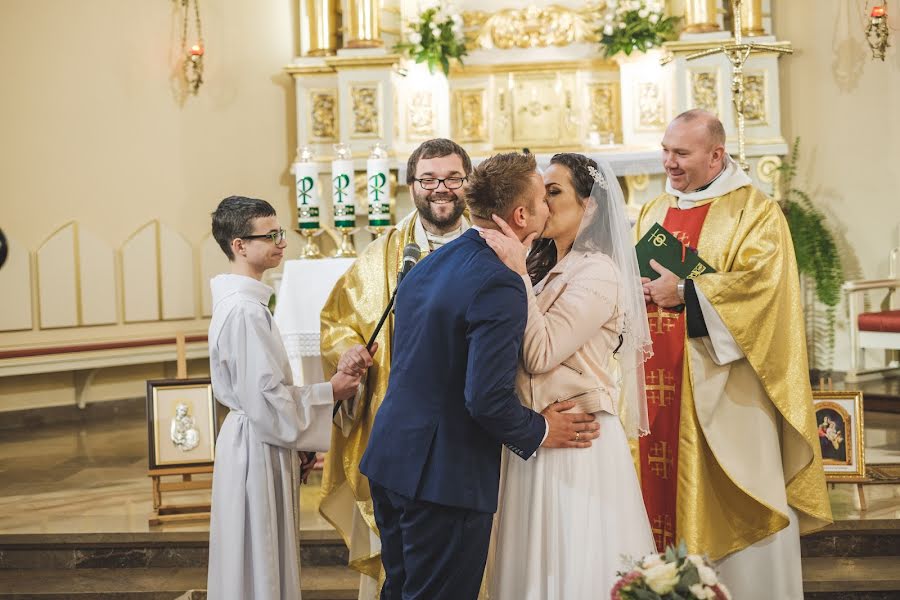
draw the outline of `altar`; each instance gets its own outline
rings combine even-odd
[[[554,152],[573,151],[608,161],[623,185],[630,214],[664,190],[665,179],[658,147],[668,121],[685,110],[700,107],[716,113],[726,126],[729,151],[737,155],[739,134],[743,136],[750,176],[760,188],[772,193],[777,168],[788,147],[781,130],[778,50],[749,55],[741,75],[744,121],[739,125],[733,101],[734,73],[727,55],[720,53],[688,61],[694,54],[733,42],[729,29],[733,15],[719,11],[719,2],[704,0],[659,2],[667,13],[682,18],[680,38],[646,51],[606,58],[599,42],[607,15],[619,4],[615,0],[586,3],[569,0],[534,0],[525,6],[500,0],[461,0],[440,10],[458,13],[467,51],[463,64],[452,62],[446,76],[395,52],[396,44],[409,42],[409,24],[416,21],[425,3],[407,0],[342,0],[339,11],[335,0],[302,0],[301,5],[301,53],[286,69],[295,83],[297,146],[311,149],[323,189],[328,189],[335,143],[347,144],[352,157],[357,196],[363,203],[356,210],[357,226],[365,227],[365,161],[373,144],[380,141],[389,149],[392,214],[395,223],[413,209],[405,188],[407,156],[420,142],[433,137],[448,137],[466,147],[474,163],[497,152],[528,149],[545,166]],[[769,18],[771,0],[748,0],[743,3],[741,32],[754,42],[789,51],[790,43],[778,41]],[[328,207],[319,214],[326,253],[339,242]],[[371,238],[367,234],[356,235],[356,249],[361,251]]]

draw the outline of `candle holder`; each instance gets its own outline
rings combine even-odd
[[[353,257],[357,256],[352,236],[357,231],[354,175],[355,171],[352,159],[352,152],[348,144],[340,143],[333,146],[336,157],[332,164],[332,202],[335,228],[341,232],[341,241],[334,255],[336,257]]]
[[[323,256],[317,244],[316,239],[322,232],[319,221],[319,197],[318,168],[313,159],[313,155],[310,149],[305,146],[298,149],[297,157],[293,168],[296,182],[295,190],[297,209],[297,231],[303,236],[305,243],[301,250],[300,258],[307,259],[317,259]]]
[[[384,233],[391,225],[389,171],[389,161],[387,157],[387,151],[381,142],[377,142],[372,148],[367,163],[368,225],[367,229],[377,237]]]
[[[875,59],[885,60],[885,55],[886,51],[889,46],[889,28],[887,22],[887,1],[885,0],[883,5],[879,6],[874,6],[869,16],[869,23],[865,30],[866,38]]]

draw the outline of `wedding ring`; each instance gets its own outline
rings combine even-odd
[[[580,441],[580,432],[576,432],[575,436],[575,440],[576,442]]]

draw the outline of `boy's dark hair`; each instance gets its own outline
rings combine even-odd
[[[531,184],[531,176],[537,172],[535,155],[512,152],[494,155],[480,163],[469,177],[469,184],[466,190],[466,200],[472,215],[488,221],[495,214],[506,219],[512,210]],[[534,206],[525,206],[532,215],[535,210]]]
[[[233,239],[253,235],[253,220],[257,218],[273,216],[277,213],[269,203],[263,200],[239,196],[231,196],[221,201],[212,215],[212,232],[215,239],[230,261],[234,261],[234,255],[230,245]]]
[[[462,162],[465,176],[471,175],[472,167],[471,160],[467,152],[458,144],[449,139],[439,138],[435,138],[424,142],[412,152],[408,160],[406,175],[407,185],[412,186],[416,176],[416,172],[418,161],[423,159],[438,158],[455,154],[460,157]]]

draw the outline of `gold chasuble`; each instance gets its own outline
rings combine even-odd
[[[349,548],[349,567],[378,580],[381,571],[380,552],[377,542],[377,528],[367,479],[358,471],[359,464],[366,447],[376,413],[387,390],[392,348],[393,316],[390,314],[376,341],[380,344],[366,380],[363,400],[348,413],[343,404],[338,414],[339,424],[332,427],[331,445],[324,466],[320,514],[333,525]],[[326,380],[334,375],[340,356],[352,346],[366,343],[374,330],[395,288],[404,246],[417,240],[416,228],[420,218],[414,213],[371,242],[349,269],[337,282],[321,313],[321,356]],[[429,244],[419,242],[423,257],[429,253]]]
[[[659,541],[679,543],[684,538],[691,553],[705,553],[715,561],[764,539],[789,525],[788,506],[797,510],[801,534],[818,529],[831,522],[831,509],[827,494],[811,396],[797,266],[789,229],[778,204],[748,184],[716,198],[698,201],[691,209],[679,210],[676,197],[665,193],[643,207],[635,231],[638,240],[655,224],[678,219],[677,212],[706,211],[696,245],[699,255],[717,271],[695,277],[695,286],[715,310],[745,356],[720,365],[712,353],[710,338],[688,338],[684,326],[656,327],[653,318],[684,319],[684,315],[649,305],[648,314],[655,309],[661,314],[650,316],[656,354],[657,338],[671,332],[679,339],[666,340],[659,346],[682,351],[683,358],[667,381],[651,380],[659,374],[647,369],[648,402],[654,389],[679,389],[680,407],[673,412],[659,406],[651,431],[665,428],[665,419],[678,435],[669,470],[659,468],[659,447],[641,453],[641,478],[674,477],[676,483],[661,483],[656,487],[643,485],[649,513],[652,506],[674,506],[674,530],[666,531],[665,520],[649,515]],[[665,499],[646,497],[652,494],[667,494]]]

